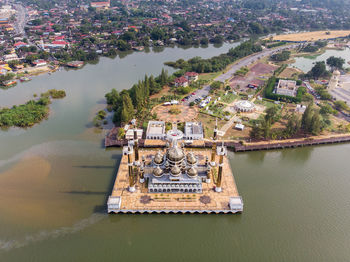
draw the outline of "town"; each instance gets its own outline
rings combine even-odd
[[[8,88],[16,84],[16,79],[23,81],[29,81],[31,76],[45,72],[53,72],[61,66],[73,68],[81,68],[86,62],[95,62],[99,56],[114,57],[129,50],[142,51],[151,48],[163,48],[167,46],[205,46],[210,43],[220,45],[225,41],[237,41],[248,37],[302,30],[339,29],[349,29],[347,6],[339,7],[335,5],[314,6],[297,2],[292,4],[280,2],[271,14],[269,10],[271,3],[263,1],[259,4],[248,1],[244,3],[225,1],[218,1],[214,2],[205,0],[196,1],[197,4],[189,4],[185,1],[164,1],[161,5],[153,2],[135,1],[112,1],[100,2],[70,1],[62,3],[58,1],[36,1],[24,0],[20,2],[15,2],[3,0],[0,4],[0,83],[3,88]],[[332,14],[326,10],[333,10]]]
[[[152,139],[154,145],[165,145],[161,142],[173,123],[177,123],[184,136],[185,143],[204,147],[213,135],[212,131],[217,120],[219,124],[218,135],[228,143],[236,144],[236,149],[243,145],[249,146],[259,141],[266,141],[267,145],[275,142],[279,143],[309,139],[315,140],[332,137],[347,136],[350,129],[349,88],[347,70],[344,66],[345,60],[339,57],[330,57],[327,61],[317,62],[309,72],[305,73],[287,65],[295,58],[315,52],[323,52],[330,48],[348,48],[348,40],[346,38],[335,41],[318,40],[313,43],[286,44],[273,48],[268,48],[269,42],[265,40],[251,44],[251,54],[228,66],[211,73],[198,73],[190,70],[196,69],[200,63],[208,63],[212,60],[192,59],[188,61],[167,62],[167,64],[180,69],[170,76],[163,70],[158,77],[147,77],[129,90],[120,92],[114,90],[106,95],[108,106],[107,111],[114,112],[113,122],[117,125],[109,133],[105,141],[105,146],[125,145],[131,136],[128,122],[135,118],[139,120],[138,131],[146,146],[150,145]],[[99,113],[95,118],[95,126],[101,128],[105,125],[105,115]],[[228,51],[227,57],[234,55],[248,42]],[[157,129],[157,133],[150,132],[152,124],[163,127]]]

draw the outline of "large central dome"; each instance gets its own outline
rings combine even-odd
[[[183,160],[184,156],[184,153],[182,149],[178,147],[174,146],[176,147],[173,147],[169,148],[167,153],[167,157],[170,161],[177,162]]]

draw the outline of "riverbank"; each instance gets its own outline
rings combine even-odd
[[[280,149],[302,147],[307,146],[322,145],[338,143],[346,143],[350,142],[350,132],[345,134],[331,135],[326,135],[312,136],[303,138],[280,140],[261,141],[253,142],[245,142],[237,140],[222,140],[225,145],[230,148],[235,152],[258,151]],[[106,148],[113,147],[122,147],[128,145],[128,140],[124,139],[117,139],[118,128],[113,128],[107,135],[104,141],[104,145]],[[166,141],[160,140],[140,139],[139,146],[143,148],[164,148],[166,145]],[[195,140],[191,143],[187,144],[185,142],[185,147],[194,148],[212,148],[212,140],[208,139],[203,140]]]
[[[190,48],[196,48],[205,49],[210,47],[219,48],[225,45],[233,45],[238,44],[243,41],[228,41],[221,44],[213,44],[193,46],[184,46],[175,44],[167,46],[154,46],[152,49],[148,47],[141,51],[139,50],[117,51],[116,55],[109,56],[105,55],[99,55],[96,60],[82,61],[75,61],[67,62],[55,60],[54,62],[44,61],[44,65],[36,66],[31,66],[31,64],[28,66],[18,70],[10,71],[9,72],[14,74],[14,77],[12,81],[18,81],[22,76],[29,77],[34,77],[45,74],[50,74],[54,73],[63,69],[70,70],[79,70],[83,68],[88,64],[95,65],[99,63],[102,58],[117,59],[123,59],[127,56],[138,53],[146,53],[154,52],[158,53],[162,52],[166,49],[172,49],[177,48],[181,49],[186,50]],[[14,85],[2,89],[8,89],[14,86]]]

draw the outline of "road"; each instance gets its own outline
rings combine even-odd
[[[259,53],[253,54],[247,57],[243,58],[232,65],[228,71],[220,75],[213,80],[215,81],[219,81],[224,83],[224,82],[232,77],[236,71],[237,71],[242,67],[243,67],[247,66],[264,57],[268,56],[286,49],[292,48],[296,48],[299,44],[292,44],[294,45],[290,45],[278,47],[274,49],[265,49]],[[192,102],[197,98],[209,95],[210,87],[209,85],[205,85],[202,89],[198,90],[195,92],[196,94],[192,96],[186,101],[185,100],[184,105],[188,105]]]
[[[17,11],[16,16],[16,21],[14,24],[14,28],[16,32],[17,35],[25,36],[25,32],[24,28],[26,23],[26,10],[23,5],[19,4],[13,4],[13,5]]]
[[[195,95],[192,95],[188,100],[183,102],[184,105],[188,105],[192,102],[197,98],[203,98],[203,97],[208,95],[210,90],[210,86],[209,85],[205,85],[202,89],[198,89],[195,93]]]
[[[233,74],[241,68],[249,65],[262,58],[263,57],[269,56],[273,54],[289,48],[294,48],[298,46],[297,44],[293,45],[283,46],[273,49],[265,49],[259,53],[253,54],[240,60],[231,66],[231,67],[227,72],[222,74],[215,79],[215,81],[225,82],[227,80],[231,78]]]

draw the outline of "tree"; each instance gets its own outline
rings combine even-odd
[[[130,97],[128,92],[126,91],[122,91],[122,96],[121,94],[122,102],[121,119],[121,121],[125,123],[130,121],[133,118],[134,114],[134,109],[131,98]]]
[[[203,45],[208,45],[209,41],[208,38],[201,38],[200,40],[200,44]]]
[[[277,53],[271,56],[271,59],[275,61],[285,61],[289,59],[290,57],[291,52],[289,51],[283,51],[279,53]]]
[[[117,48],[121,51],[126,51],[131,49],[131,45],[125,41],[123,40],[118,40],[116,44],[117,44]]]
[[[328,65],[333,68],[335,68],[342,69],[345,62],[346,61],[342,58],[340,57],[336,57],[333,56],[329,57],[326,61],[327,65]]]
[[[321,119],[318,111],[314,112],[314,113],[312,117],[311,123],[311,127],[310,132],[314,135],[318,135],[320,133],[321,129]]]
[[[211,43],[218,44],[222,44],[224,39],[223,38],[221,35],[217,35],[209,41],[213,42]]]
[[[263,137],[263,133],[261,128],[259,124],[254,124],[256,125],[253,125],[251,130],[250,131],[250,138],[255,139],[259,139]]]
[[[312,110],[313,105],[311,102],[307,107],[302,116],[301,127],[302,128],[304,132],[310,132],[312,123],[312,117],[313,113]]]
[[[168,74],[167,70],[164,70],[164,67],[161,72],[160,79],[160,83],[163,87],[166,83],[167,85],[168,78]]]
[[[253,34],[260,34],[264,33],[264,29],[262,25],[258,23],[254,22],[249,24],[250,29]]]
[[[335,101],[334,104],[337,110],[350,110],[349,106],[346,104],[346,102],[339,100],[337,101]]]
[[[261,125],[263,136],[265,139],[269,138],[271,133],[270,130],[271,132],[272,121],[269,119],[264,119],[261,123]]]
[[[316,79],[317,79],[322,76],[323,76],[327,73],[326,66],[325,62],[323,61],[319,61],[315,63],[315,64],[309,72],[308,74],[312,77]]]
[[[214,81],[210,86],[211,90],[217,90],[221,88],[222,84],[220,81]]]
[[[267,121],[271,121],[269,122],[273,123],[279,120],[281,116],[280,114],[279,107],[277,105],[273,105],[273,106],[267,109],[266,109],[265,113],[266,111],[265,120]]]
[[[287,123],[286,130],[285,130],[288,137],[292,136],[296,134],[300,131],[301,125],[301,123],[298,117],[293,113],[289,118]]]
[[[151,39],[154,40],[162,40],[164,38],[165,34],[164,30],[158,27],[157,27],[153,28],[153,29],[150,34]]]
[[[129,41],[135,40],[136,36],[135,38],[135,33],[130,31],[125,32],[123,35],[120,36],[121,39],[128,42]]]

